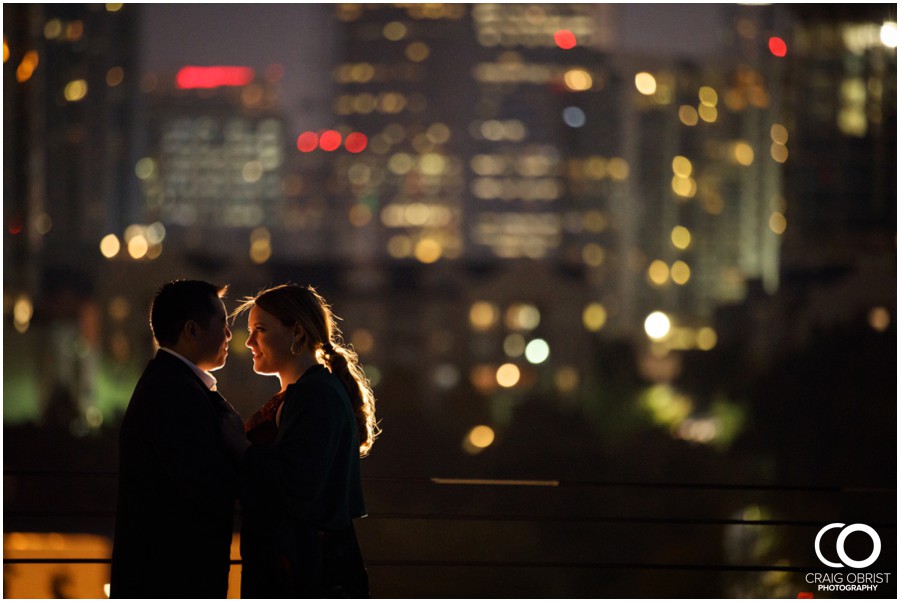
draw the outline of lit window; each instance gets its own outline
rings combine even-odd
[[[471,306],[469,316],[470,323],[473,329],[478,330],[487,330],[493,327],[497,323],[500,314],[499,310],[495,304],[485,301],[478,301]]]
[[[544,362],[550,357],[550,348],[548,343],[543,339],[534,339],[528,343],[525,349],[525,357],[528,362],[536,365]]]
[[[868,320],[870,327],[879,332],[883,332],[887,330],[891,323],[891,314],[887,308],[878,306],[872,309],[868,315]]]
[[[563,110],[563,121],[570,127],[575,128],[579,128],[585,125],[586,121],[586,117],[584,111],[577,107],[568,107]]]
[[[770,134],[771,138],[775,143],[783,145],[787,144],[788,140],[788,131],[783,125],[779,124],[773,124],[770,129]]]
[[[584,326],[588,331],[595,332],[601,330],[606,323],[607,319],[607,312],[604,306],[599,303],[590,303],[585,308],[582,314],[582,321]]]
[[[121,67],[113,67],[107,71],[106,78],[106,82],[108,86],[113,87],[120,85],[124,79],[124,69]]]
[[[672,168],[675,175],[685,178],[691,176],[693,168],[691,161],[685,157],[681,156],[676,156],[672,162]]]
[[[656,286],[660,286],[666,283],[669,277],[669,269],[666,263],[661,260],[654,260],[648,268],[647,275],[650,281]]]
[[[45,25],[43,31],[45,38],[49,40],[56,39],[61,35],[62,31],[62,24],[59,19],[50,19]]]
[[[396,21],[392,21],[384,26],[383,30],[383,34],[385,38],[391,41],[398,41],[404,38],[407,34],[407,28],[403,23]]]
[[[421,42],[414,42],[407,46],[405,53],[408,59],[413,62],[421,62],[427,59],[430,54],[430,48],[425,44]]]
[[[516,386],[519,382],[521,377],[521,373],[519,369],[515,364],[508,363],[499,367],[496,373],[496,380],[499,385],[505,388],[511,388]]]
[[[582,69],[571,69],[564,74],[564,84],[572,91],[585,91],[590,90],[593,85],[593,78],[588,72]]]
[[[745,142],[736,142],[732,148],[732,155],[735,161],[741,165],[746,166],[752,165],[754,158],[754,152],[751,146]]]
[[[708,123],[713,123],[717,120],[718,112],[716,108],[711,106],[701,104],[697,110],[699,117],[704,121]]]
[[[119,252],[121,248],[120,242],[117,236],[113,234],[109,234],[103,238],[100,243],[100,251],[103,256],[108,259],[114,258]]]
[[[26,53],[18,67],[16,73],[17,82],[23,83],[29,80],[38,66],[39,62],[39,56],[37,52],[32,50]]]
[[[671,268],[671,277],[674,282],[679,285],[684,285],[689,281],[691,274],[690,266],[681,260],[674,262]]]
[[[671,322],[668,316],[664,313],[660,311],[656,311],[647,316],[644,325],[646,334],[653,340],[662,340],[670,333],[671,327]]]
[[[655,77],[652,74],[645,72],[637,73],[634,78],[636,89],[642,94],[648,96],[652,95],[656,92],[657,84]]]
[[[699,116],[697,110],[688,105],[682,105],[679,109],[679,119],[684,125],[691,126],[697,125],[699,121]]]
[[[718,102],[718,95],[714,89],[707,86],[705,86],[700,88],[698,96],[702,105],[709,107],[716,107]]]
[[[897,22],[885,22],[880,29],[880,38],[885,47],[892,48],[897,48],[898,44],[897,39],[898,41]]]
[[[671,235],[672,242],[675,247],[681,250],[687,249],[691,243],[691,234],[689,230],[683,226],[680,225],[673,228]]]
[[[773,160],[779,163],[784,163],[787,161],[789,154],[787,147],[783,145],[777,143],[773,143],[770,149],[770,153]]]
[[[539,325],[541,317],[538,308],[530,304],[514,304],[508,310],[506,314],[506,323],[509,328],[513,330],[524,330],[526,331],[535,329]]]
[[[494,432],[489,426],[480,425],[473,428],[468,435],[468,440],[474,447],[483,449],[488,447],[493,443],[495,436]]]
[[[770,215],[769,222],[769,226],[772,232],[779,235],[783,234],[785,231],[787,226],[787,222],[785,217],[782,213],[778,212],[774,212]]]

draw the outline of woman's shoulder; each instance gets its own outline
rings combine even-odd
[[[335,397],[341,398],[345,397],[346,393],[340,380],[329,371],[325,366],[319,365],[310,369],[296,382],[288,386],[285,392],[286,399],[308,401],[325,400]]]

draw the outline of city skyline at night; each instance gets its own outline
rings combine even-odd
[[[376,392],[384,435],[362,464],[370,513],[358,528],[376,596],[701,597],[792,597],[813,591],[801,572],[818,566],[811,546],[819,527],[836,522],[873,524],[885,543],[878,570],[893,571],[896,498],[896,14],[894,5],[448,4],[4,5],[4,367],[5,557],[41,555],[60,533],[71,555],[106,555],[119,421],[139,374],[156,349],[147,325],[148,303],[162,282],[192,277],[230,286],[226,306],[282,281],[312,284],[330,301]],[[218,387],[246,419],[274,392],[275,380],[252,374],[245,318],[238,318]],[[102,569],[74,577],[78,567],[41,572],[26,563],[9,565],[7,587],[57,596],[96,590]]]

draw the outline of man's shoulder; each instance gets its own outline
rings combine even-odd
[[[181,360],[164,352],[158,352],[156,356],[148,362],[135,388],[134,398],[145,394],[152,395],[160,391],[165,391],[167,396],[194,395],[202,395],[205,391],[202,383]]]

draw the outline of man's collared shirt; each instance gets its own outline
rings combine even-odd
[[[189,360],[171,349],[161,346],[159,349],[168,353],[178,358],[187,364],[211,391],[216,391],[217,380],[209,372],[202,370]]]

